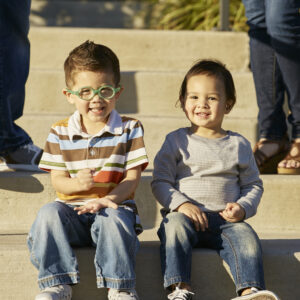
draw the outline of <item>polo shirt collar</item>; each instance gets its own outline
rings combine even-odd
[[[117,111],[116,110],[112,110],[109,117],[108,121],[103,129],[102,129],[96,134],[92,136],[101,136],[103,133],[108,132],[115,135],[119,135],[123,133],[123,125],[121,117]],[[80,115],[78,111],[75,111],[70,117],[68,123],[68,132],[70,140],[73,140],[74,136],[81,136],[86,138],[91,137],[91,135],[84,132],[82,132],[80,118],[81,120]]]

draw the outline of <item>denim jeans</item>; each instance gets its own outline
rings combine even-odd
[[[14,123],[18,118],[22,116],[25,96],[25,85],[29,71],[30,47],[29,41],[27,36],[29,31],[29,19],[31,0],[10,0],[8,1],[0,1],[0,153],[9,150],[14,150],[24,144],[32,142],[28,134],[21,128]]]
[[[229,266],[235,282],[237,294],[243,289],[249,287],[265,288],[261,248],[259,240],[256,234],[250,226],[246,222],[230,223],[226,221],[217,213],[207,213],[209,228],[204,232],[201,231],[197,232],[192,221],[182,213],[172,212],[165,216],[158,231],[158,234],[161,241],[161,263],[164,280],[164,286],[168,287],[173,284],[183,282],[190,284],[191,272],[192,248],[208,248],[215,249],[226,262]]]
[[[260,137],[264,137],[270,139],[280,139],[286,134],[287,130],[286,116],[283,110],[284,94],[287,94],[290,112],[288,120],[292,126],[292,139],[300,138],[300,86],[299,82],[300,74],[300,0],[243,0],[246,11],[246,15],[248,19],[250,43],[251,67],[253,74],[259,110],[258,120]]]
[[[134,288],[135,284],[135,257],[139,246],[139,242],[134,229],[135,216],[130,210],[120,207],[116,210],[109,208],[101,209],[97,214],[88,214],[78,215],[76,211],[72,207],[60,202],[53,202],[47,204],[41,208],[34,223],[29,233],[27,241],[30,252],[30,258],[32,263],[38,270],[38,282],[40,289],[62,284],[75,284],[79,282],[79,273],[77,260],[72,247],[93,246],[96,248],[94,261],[96,271],[97,283],[98,288],[107,287],[105,288],[128,289]]]

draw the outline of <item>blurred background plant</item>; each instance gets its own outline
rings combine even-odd
[[[148,20],[149,27],[153,29],[184,30],[217,30],[220,26],[219,0],[142,0],[150,3],[149,8],[140,12],[140,17]],[[230,0],[230,16],[229,18],[230,30],[235,31],[247,31],[248,29],[246,22],[245,11],[241,0]]]

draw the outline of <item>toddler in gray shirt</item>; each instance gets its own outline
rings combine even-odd
[[[193,297],[190,281],[192,249],[196,247],[208,247],[216,250],[229,266],[235,282],[237,296],[235,300],[259,299],[272,300],[279,299],[274,293],[265,289],[261,248],[259,239],[253,229],[244,220],[255,214],[263,192],[262,182],[252,152],[250,143],[240,134],[224,130],[222,126],[224,115],[229,113],[234,105],[236,100],[234,83],[231,75],[224,65],[217,61],[203,60],[196,63],[187,73],[182,83],[179,98],[181,106],[192,125],[188,128],[181,128],[168,134],[162,147],[155,158],[152,186],[152,192],[164,208],[165,214],[158,232],[161,242],[161,262],[164,279],[164,286],[171,291],[167,299],[187,300]]]

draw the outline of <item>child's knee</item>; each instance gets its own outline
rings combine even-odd
[[[44,224],[53,224],[57,223],[58,220],[61,220],[65,218],[65,214],[66,209],[63,204],[62,204],[58,202],[52,202],[44,205],[39,211],[37,215],[36,222]]]
[[[164,218],[162,222],[158,233],[161,239],[162,240],[166,239],[166,236],[171,242],[171,240],[175,240],[182,241],[183,242],[189,238],[190,233],[194,230],[190,221],[186,216],[181,213],[173,212],[175,213],[170,213]]]
[[[130,211],[126,211],[126,210],[122,208],[116,209],[109,208],[105,208],[100,211],[96,216],[94,222],[92,226],[92,231],[98,231],[99,228],[104,231],[108,231],[111,232],[115,231],[115,233],[125,231],[130,231],[135,232],[134,228],[135,220],[135,215]]]

